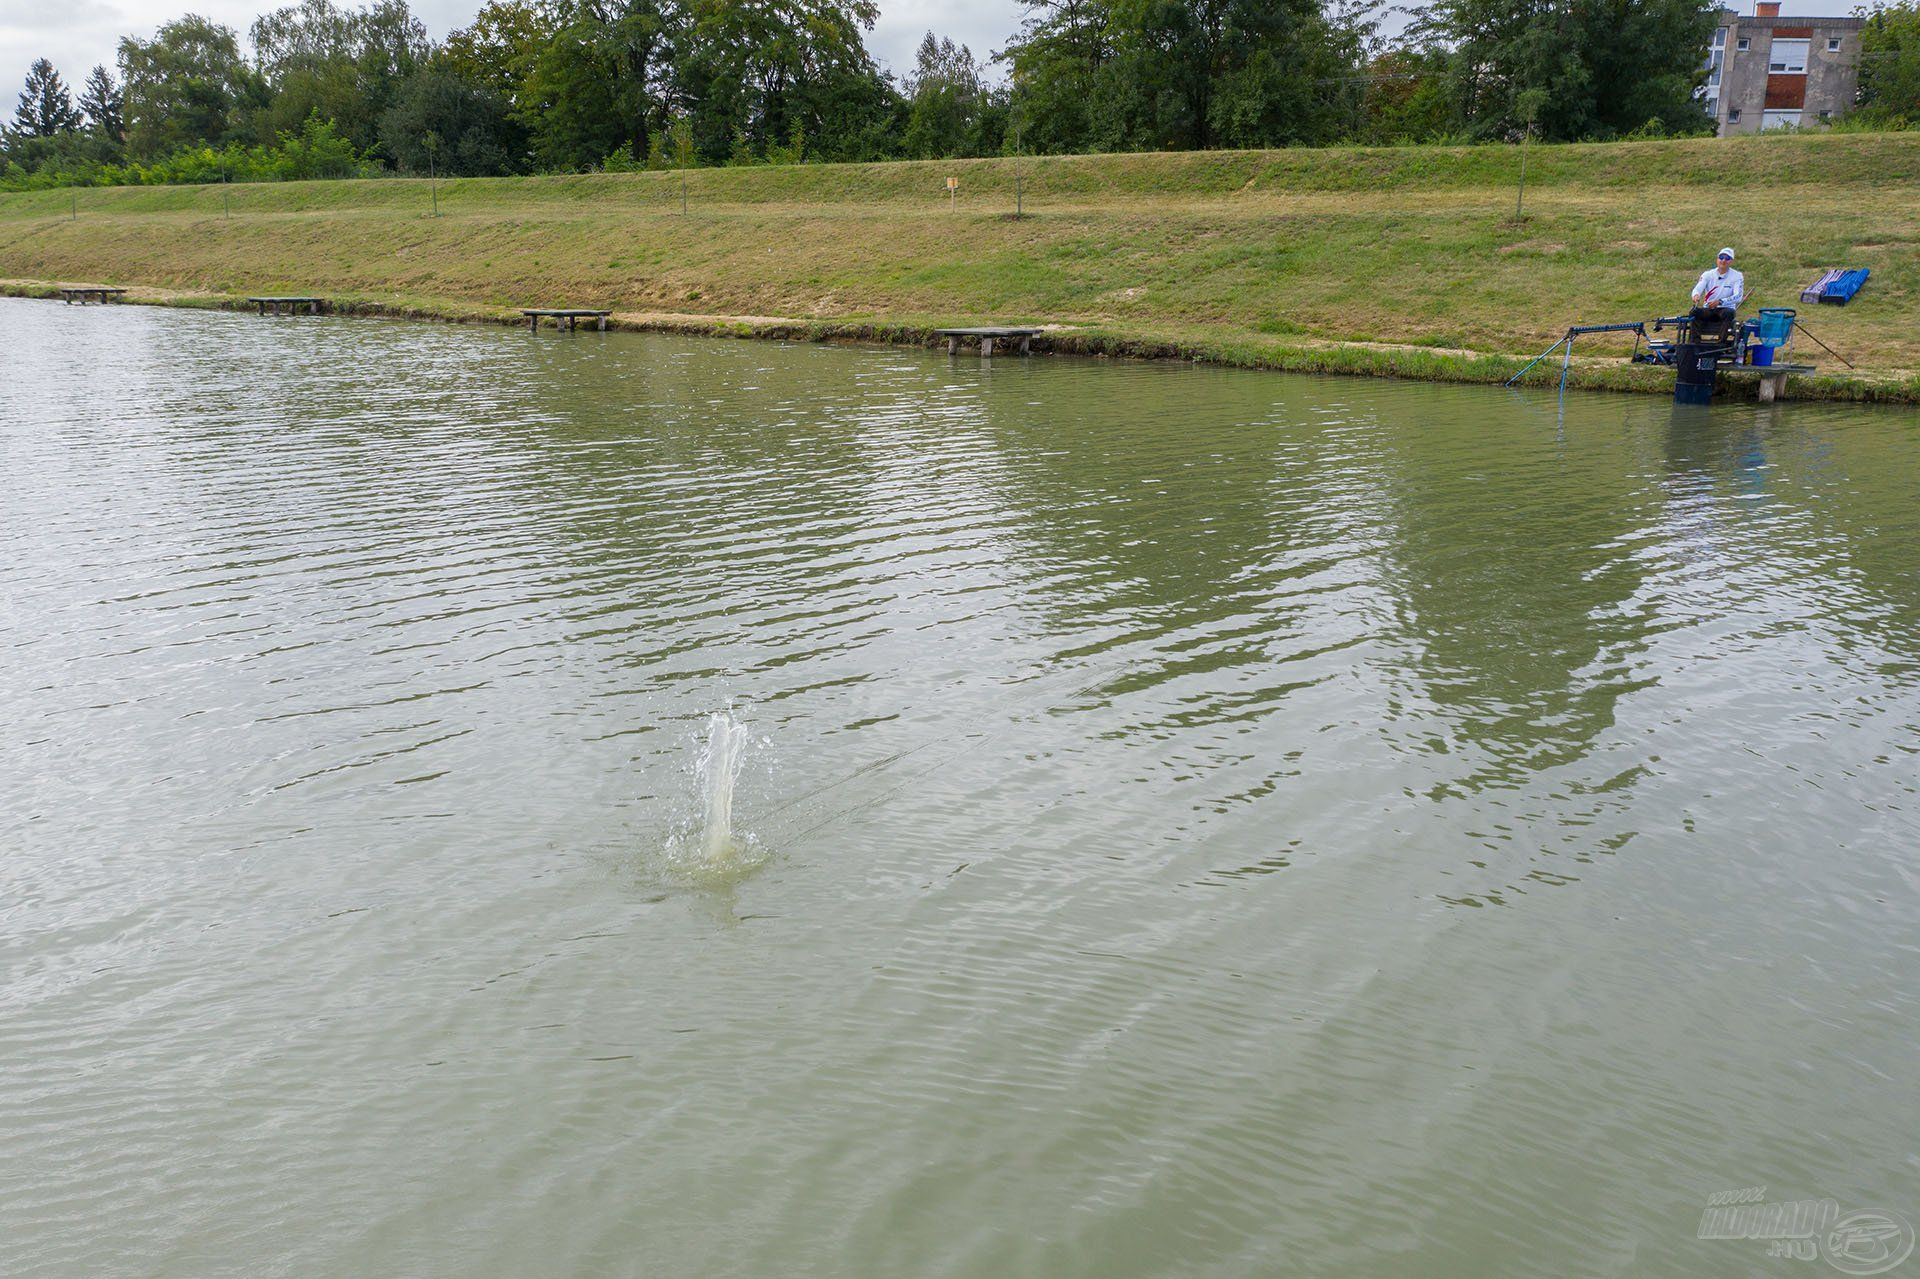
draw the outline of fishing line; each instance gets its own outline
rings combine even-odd
[[[913,747],[865,765],[842,777],[825,783],[777,805],[756,817],[750,824],[759,829],[812,800],[831,794],[867,777],[893,769],[897,764],[966,734],[972,740],[873,795],[827,812],[820,820],[784,836],[786,840],[798,840],[875,805],[1020,726],[1090,694],[1124,671],[1119,668],[1104,671],[1056,696],[1036,711],[1016,716],[981,732],[974,731],[993,717],[989,711]],[[1041,675],[1017,683],[1031,683]]]

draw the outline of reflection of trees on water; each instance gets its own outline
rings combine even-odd
[[[1407,699],[1397,708],[1402,748],[1462,756],[1459,773],[1435,784],[1430,797],[1471,823],[1464,832],[1488,849],[1483,879],[1505,887],[1458,896],[1459,904],[1496,904],[1533,885],[1564,881],[1542,856],[1587,860],[1630,843],[1651,815],[1634,797],[1658,768],[1643,741],[1616,732],[1626,701],[1727,648],[1726,628],[1748,631],[1732,651],[1787,642],[1811,623],[1824,632],[1811,646],[1842,664],[1855,644],[1911,655],[1915,641],[1915,576],[1883,551],[1915,543],[1911,499],[1895,497],[1913,471],[1887,443],[1912,434],[1859,411],[1800,406],[1803,418],[1727,405],[1706,413],[1670,410],[1665,404],[1584,397],[1568,406],[1568,427],[1558,442],[1510,416],[1462,424],[1429,418],[1420,430],[1382,433],[1380,486],[1392,513],[1380,560],[1402,609],[1399,628],[1415,651],[1402,672]],[[1687,707],[1654,701],[1635,724],[1674,722]],[[1521,881],[1495,856],[1504,845],[1532,863]]]
[[[994,492],[1017,523],[1026,591],[1021,604],[1043,630],[1050,661],[1077,673],[1075,695],[1055,704],[1088,743],[1078,752],[1135,795],[1131,843],[1161,842],[1201,857],[1231,853],[1265,869],[1281,869],[1302,842],[1301,820],[1281,793],[1338,759],[1340,733],[1353,717],[1352,693],[1333,691],[1365,637],[1364,608],[1353,599],[1352,526],[1363,521],[1364,497],[1345,492],[1339,469],[1325,462],[1338,447],[1337,395],[1313,381],[1163,366],[1079,365],[1053,372],[1043,402],[997,401],[987,424],[1003,463]]]
[[[1461,794],[1521,784],[1536,773],[1578,761],[1615,719],[1618,700],[1644,679],[1629,673],[1656,620],[1633,602],[1644,587],[1648,564],[1636,551],[1658,507],[1639,479],[1616,399],[1570,405],[1567,438],[1558,440],[1537,421],[1476,393],[1440,393],[1418,424],[1381,430],[1372,462],[1390,526],[1380,539],[1378,561],[1384,585],[1398,603],[1398,629],[1408,650],[1397,713],[1405,722],[1397,736],[1405,748],[1463,756],[1470,769],[1439,788]]]
[[[1200,388],[1198,397],[1186,393],[1197,379],[1181,370],[1121,368],[1077,369],[1046,403],[996,403],[985,425],[1008,464],[999,475],[1002,497],[1022,515],[1022,530],[1037,565],[1069,571],[1069,590],[1044,601],[1057,620],[1069,627],[1122,610],[1148,614],[1165,605],[1216,613],[1215,602],[1233,593],[1233,577],[1247,562],[1265,530],[1242,516],[1258,502],[1269,472],[1265,440],[1235,429],[1240,422]],[[1115,377],[1133,385],[1131,394],[1098,394],[1088,378]]]
[[[1581,397],[1568,405],[1564,430],[1528,411],[1529,405],[1478,391],[1434,390],[1411,404],[1415,420],[1382,423],[1365,462],[1383,507],[1373,560],[1392,603],[1384,735],[1396,750],[1423,761],[1402,823],[1416,844],[1459,850],[1468,865],[1445,871],[1476,887],[1446,898],[1461,905],[1504,904],[1516,894],[1571,881],[1578,862],[1615,850],[1633,837],[1625,814],[1638,771],[1632,755],[1596,758],[1626,696],[1654,681],[1643,660],[1660,620],[1646,607],[1647,528],[1658,516],[1657,494],[1647,492],[1632,445],[1634,402]]]
[[[1487,854],[1480,881],[1519,888],[1510,850],[1526,851],[1534,884],[1557,879],[1542,853],[1584,859],[1631,841],[1644,755],[1615,732],[1624,702],[1671,670],[1697,585],[1772,589],[1782,625],[1807,619],[1854,670],[1916,661],[1920,599],[1914,571],[1913,415],[1789,405],[1766,411],[1721,405],[1701,419],[1673,415],[1665,401],[1575,396],[1563,430],[1486,390],[1320,381],[1169,367],[1011,361],[955,368],[911,354],[713,343],[417,331],[440,352],[396,353],[383,325],[363,375],[349,357],[327,379],[335,483],[363,485],[365,519],[425,529],[433,555],[475,558],[442,599],[388,606],[393,617],[469,608],[474,622],[445,628],[488,665],[511,645],[566,645],[595,689],[660,697],[659,712],[706,710],[722,684],[859,723],[924,694],[924,725],[965,702],[960,685],[1008,684],[991,713],[1069,692],[1091,739],[1132,746],[1125,763],[1202,806],[1291,816],[1299,801],[1260,805],[1309,762],[1396,762],[1407,792],[1372,798],[1387,827]],[[1237,849],[1245,876],[1281,868],[1306,850],[1294,829]],[[1006,682],[1037,663],[1064,676],[1039,687]],[[394,391],[394,363],[422,371],[412,391]],[[1501,887],[1457,900],[1502,901]]]
[[[1704,548],[1719,538],[1728,561],[1723,572],[1752,578],[1750,604],[1769,603],[1782,615],[1822,627],[1832,659],[1856,669],[1882,671],[1886,658],[1901,666],[1920,665],[1920,575],[1912,553],[1920,537],[1920,468],[1913,459],[1920,444],[1920,414],[1911,410],[1778,402],[1768,406],[1728,405],[1709,412],[1674,408],[1664,433],[1671,519],[1680,548]]]
[[[724,674],[782,661],[802,665],[810,631],[821,650],[835,647],[834,623],[856,623],[860,601],[845,598],[812,618],[805,612],[843,584],[827,548],[857,537],[872,473],[853,422],[862,397],[842,352],[662,338],[475,332],[356,323],[312,328],[315,351],[327,361],[325,410],[336,437],[327,441],[327,462],[355,493],[360,519],[415,533],[414,549],[468,561],[440,599],[420,599],[417,614],[465,609],[473,633],[495,621],[507,638],[474,652],[559,645],[570,650],[569,668],[599,684],[655,697],[683,688],[687,714],[711,710]]]
[[[1286,405],[1287,381],[1182,366],[1083,366],[1051,378],[1045,402],[998,402],[985,423],[1004,463],[993,477],[996,495],[1018,521],[1023,567],[1034,587],[1029,602],[1064,647],[1059,655],[1111,673],[1098,689],[1103,699],[1142,694],[1179,677],[1269,665],[1288,656],[1288,580],[1328,566],[1312,559],[1333,524],[1313,446]]]

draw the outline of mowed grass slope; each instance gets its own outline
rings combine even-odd
[[[1548,344],[1568,325],[1645,318],[1684,311],[1693,279],[1723,242],[1738,246],[1752,305],[1797,305],[1797,291],[1825,266],[1871,266],[1875,278],[1851,307],[1802,308],[1807,325],[1862,369],[1840,392],[1920,398],[1914,345],[1920,313],[1920,134],[1842,134],[1531,148],[1527,159],[1526,221],[1513,220],[1521,153],[1515,147],[1346,149],[1045,158],[442,181],[434,218],[427,182],[395,180],[104,190],[65,191],[0,196],[0,278],[16,281],[99,281],[220,298],[259,292],[318,292],[350,305],[447,316],[485,316],[538,305],[608,306],[633,319],[783,320],[820,331],[915,331],[945,323],[1038,322],[1078,326],[1062,344],[1107,350],[1182,351],[1240,362],[1450,377],[1492,377]],[[1635,372],[1590,366],[1587,383],[1634,384]],[[1799,354],[1838,374],[1846,370],[1803,340]],[[961,181],[953,206],[943,188],[948,175]],[[1012,218],[1017,181],[1028,216]]]

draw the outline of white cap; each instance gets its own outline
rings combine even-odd
[[[1732,260],[1735,256],[1734,250],[1730,247],[1724,247],[1718,251],[1717,256],[1726,258]]]

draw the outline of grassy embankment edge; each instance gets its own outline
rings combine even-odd
[[[1778,298],[1812,262],[1847,253],[1878,267],[1868,311],[1824,316],[1868,368],[1793,379],[1790,398],[1920,403],[1904,320],[1916,287],[1899,208],[1920,185],[1920,135],[1854,135],[1536,148],[1528,177],[1530,219],[1516,223],[1497,211],[1517,159],[1513,148],[1397,148],[1115,156],[462,180],[440,185],[441,222],[420,221],[426,184],[403,180],[279,184],[231,191],[243,221],[222,220],[229,194],[217,188],[120,188],[85,192],[86,217],[71,223],[58,192],[0,197],[0,276],[0,293],[51,297],[61,272],[98,264],[132,287],[130,302],[244,308],[247,291],[322,294],[336,313],[461,322],[522,322],[515,306],[603,296],[617,328],[712,336],[931,345],[937,325],[1055,320],[1037,349],[1098,357],[1190,360],[1244,368],[1481,384],[1504,382],[1550,339],[1564,307],[1644,315],[1666,306],[1705,219],[1747,226],[1765,282],[1755,293]],[[1673,374],[1611,355],[1576,355],[1569,386],[1664,394]],[[979,213],[929,217],[923,188],[957,170]],[[1032,224],[990,213],[1023,173]],[[823,259],[785,251],[795,235],[823,236]],[[693,190],[696,218],[669,218],[682,182]],[[1527,377],[1550,387],[1560,376],[1557,356]],[[1754,381],[1740,378],[1728,394],[1752,396]]]
[[[1435,352],[1409,345],[1327,342],[1301,347],[1249,338],[1211,339],[1087,325],[1053,331],[1032,340],[1035,353],[1101,358],[1194,362],[1229,368],[1329,376],[1379,378],[1454,384],[1501,385],[1527,364],[1525,359],[1494,353]],[[807,320],[617,312],[609,318],[609,329],[713,338],[938,347],[944,342],[931,325],[847,320]],[[327,314],[424,322],[525,326],[520,313],[456,300],[421,298],[402,303],[344,296],[327,299]],[[1792,379],[1790,399],[1863,403],[1920,404],[1920,379],[1900,380],[1825,374]],[[1648,394],[1670,393],[1673,375],[1668,369],[1576,357],[1567,375],[1568,389]],[[132,286],[120,304],[246,312],[254,308],[245,295],[181,292]],[[0,280],[0,297],[61,300],[60,285],[49,281]],[[1559,383],[1560,363],[1557,355],[1529,373],[1521,385],[1553,387]],[[1720,386],[1719,398],[1752,400],[1758,383],[1743,379]]]

